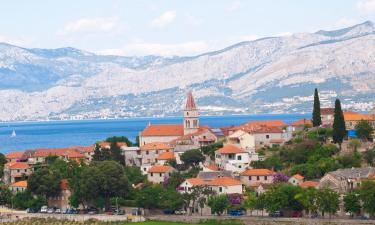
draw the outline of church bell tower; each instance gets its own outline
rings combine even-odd
[[[193,92],[189,92],[187,96],[187,100],[185,108],[183,111],[184,115],[183,117],[184,127],[184,135],[196,132],[199,128],[199,119],[198,110],[195,103],[192,93]]]

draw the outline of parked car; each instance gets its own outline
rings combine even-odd
[[[229,215],[234,216],[240,216],[244,215],[243,211],[241,210],[230,210],[229,213]]]
[[[282,217],[283,215],[284,214],[280,211],[276,211],[269,213],[269,216],[272,217]]]
[[[56,207],[55,213],[60,214],[62,213],[61,209],[57,208]]]
[[[78,214],[78,211],[76,209],[72,208],[67,208],[64,213],[65,214]]]
[[[98,213],[98,209],[94,207],[91,207],[87,208],[88,215],[89,214],[93,215],[91,214],[97,214]]]
[[[177,215],[185,215],[186,213],[186,211],[184,210],[176,210],[174,213]]]
[[[168,210],[163,210],[163,213],[167,215],[170,215],[175,213],[175,211],[174,210],[170,210],[166,209]]]
[[[53,208],[48,208],[47,213],[49,213],[50,214],[55,212],[55,209]]]
[[[37,208],[27,208],[26,212],[29,213],[38,213],[39,211],[39,209]]]
[[[292,213],[292,217],[296,217],[294,218],[298,217],[302,217],[303,215],[301,211],[295,211]]]
[[[42,206],[40,210],[41,213],[47,213],[48,209],[48,207],[46,206]]]

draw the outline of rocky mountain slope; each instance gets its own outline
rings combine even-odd
[[[315,33],[302,33],[289,36],[264,38],[253,41],[240,43],[221,50],[192,57],[175,57],[167,58],[156,56],[134,57],[112,56],[102,56],[72,48],[48,49],[28,49],[0,43],[0,121],[17,120],[75,119],[86,118],[108,118],[138,116],[162,116],[179,114],[187,91],[192,89],[203,114],[264,113],[277,113],[310,112],[313,88],[319,87],[323,105],[332,105],[333,100],[338,97],[342,100],[345,108],[360,111],[367,111],[375,106],[375,25],[369,21],[352,27],[333,31],[319,31]]]

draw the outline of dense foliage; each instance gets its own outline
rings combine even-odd
[[[313,126],[316,127],[320,126],[322,123],[321,119],[320,106],[320,102],[317,88],[315,88],[314,95],[314,102],[313,107],[312,120]]]

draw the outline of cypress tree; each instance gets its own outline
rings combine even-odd
[[[314,97],[313,113],[312,118],[313,126],[316,127],[320,126],[322,123],[321,119],[320,106],[320,102],[317,88],[315,88]]]
[[[341,104],[339,99],[336,99],[335,104],[334,114],[333,131],[333,139],[334,143],[338,143],[341,151],[341,145],[346,134],[346,130],[344,118],[342,109],[341,108]]]

